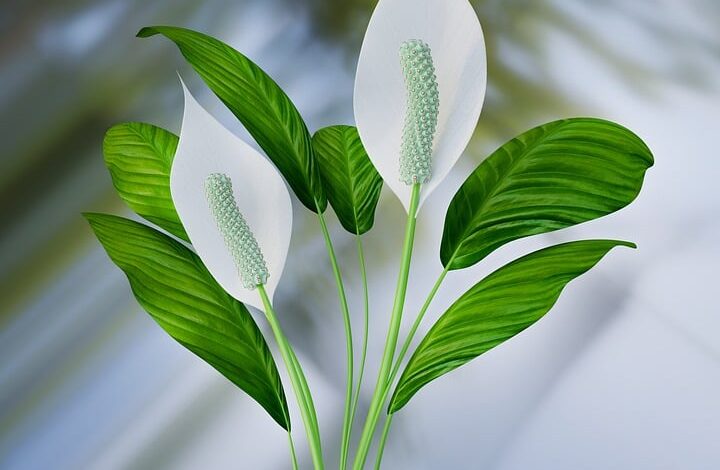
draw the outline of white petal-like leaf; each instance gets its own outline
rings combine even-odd
[[[197,253],[218,283],[231,295],[242,302],[263,309],[263,304],[257,291],[244,288],[238,270],[214,218],[205,195],[205,183],[207,176],[213,173],[223,173],[231,178],[236,201],[241,212],[257,240],[266,262],[270,275],[266,288],[268,295],[272,298],[283,270],[291,237],[292,209],[289,193],[280,175],[268,160],[222,125],[198,103],[183,84],[185,100],[185,108],[180,138],[170,176],[171,195],[179,216]]]
[[[407,210],[410,203],[411,187],[399,180],[399,160],[406,102],[406,89],[400,62],[399,50],[402,43],[411,39],[420,39],[430,46],[437,76],[440,103],[437,132],[435,136],[431,179],[423,185],[420,204],[447,175],[466,147],[477,124],[484,98],[487,80],[485,47],[481,26],[473,9],[467,0],[380,0],[371,19],[362,47],[356,76],[354,100],[356,124],[363,143],[374,165],[386,183],[400,199]]]

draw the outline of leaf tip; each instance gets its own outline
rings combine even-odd
[[[411,393],[410,396],[401,396],[401,385],[399,381],[397,387],[395,390],[387,407],[387,414],[390,415],[394,414],[404,407],[408,403],[414,392]]]
[[[387,414],[390,415],[394,414],[394,413],[399,410],[397,409],[398,407],[396,404],[395,400],[392,400],[389,404],[387,408]]]
[[[108,215],[99,213],[89,212],[81,212],[81,216],[87,221],[93,233],[100,243],[104,246],[103,237],[102,222],[101,218],[109,216]]]
[[[103,240],[103,234],[105,228],[103,222],[108,222],[114,218],[118,218],[118,217],[107,214],[91,212],[81,212],[82,217],[87,221],[95,235],[102,244]]]
[[[611,245],[608,251],[613,248],[616,247],[624,247],[632,249],[638,249],[637,245],[633,242],[622,240],[614,240],[610,239],[612,240],[605,240],[606,243],[610,243]]]
[[[136,37],[141,38],[145,38],[153,36],[159,33],[159,31],[155,28],[157,27],[143,27],[137,32]]]
[[[81,212],[81,216],[91,225],[92,225],[100,214],[91,212]]]

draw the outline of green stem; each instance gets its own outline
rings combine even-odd
[[[296,453],[294,444],[291,432],[289,431],[286,433],[288,434],[288,438],[291,455],[292,466],[293,470],[298,470],[298,465]]]
[[[302,396],[298,398],[302,399],[304,404],[309,411],[310,417],[312,420],[312,424],[314,433],[320,436],[316,410],[315,409],[310,390],[306,381],[302,380],[300,383]],[[289,351],[291,362],[296,374],[300,375],[304,379],[301,366],[293,350],[291,348]]]
[[[408,215],[400,268],[392,313],[381,364],[376,385],[354,463],[353,470],[362,470],[366,460],[380,413],[382,409],[387,387],[386,383],[390,375],[397,343],[407,288],[416,224],[416,216],[419,200],[421,185],[416,183],[412,188],[410,208]]]
[[[358,379],[356,387],[350,416],[351,430],[357,410],[364,373],[367,353],[369,325],[369,295],[366,268],[363,245],[361,236],[357,234],[356,240],[358,259],[363,288],[364,304],[364,321],[363,330],[362,351]],[[346,465],[346,460],[343,464],[343,469]]]
[[[281,328],[264,286],[260,285],[257,288],[263,302],[266,317],[271,327],[288,372],[292,386],[296,395],[307,435],[315,470],[323,470],[324,468],[319,430],[317,422],[317,417],[307,383],[306,379],[294,353]]]
[[[400,368],[403,360],[422,321],[430,305],[446,276],[449,271],[447,266],[440,275],[433,286],[415,320],[402,347],[386,385],[383,402],[385,402]],[[392,420],[393,414],[390,414],[386,420],[377,452],[376,469],[379,469],[387,438]],[[452,260],[448,263],[448,267],[452,264]]]
[[[404,358],[421,323],[433,299],[449,271],[447,266],[436,281],[411,328],[398,356],[387,384],[388,390],[397,374]],[[452,265],[448,262],[448,266]]]
[[[318,217],[327,249],[336,283],[338,295],[342,312],[346,339],[347,371],[345,406],[342,433],[340,457],[340,470],[344,469],[346,466],[350,435],[351,423],[351,412],[353,396],[354,371],[353,360],[354,357],[352,329],[347,300],[340,270],[325,219],[323,214],[319,209],[318,204]]]
[[[379,470],[381,466],[385,445],[388,437],[390,428],[394,415],[390,414],[386,418],[380,440],[375,463],[375,470]]]

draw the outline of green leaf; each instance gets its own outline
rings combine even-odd
[[[185,241],[189,240],[176,211],[171,197],[169,183],[171,166],[178,143],[178,137],[172,133],[161,128],[145,123],[131,122],[116,125],[109,129],[104,138],[103,149],[105,163],[110,173],[114,186],[123,200],[139,215]]]
[[[113,262],[125,272],[135,296],[139,303],[170,336],[201,358],[253,398],[285,429],[291,428],[285,396],[277,368],[264,338],[245,306],[227,294],[215,281],[197,256],[182,244],[154,229],[130,220],[105,214],[84,214]]]
[[[496,249],[509,242],[527,236],[549,232],[604,216],[620,209],[632,202],[640,191],[646,170],[653,165],[653,156],[641,139],[627,129],[611,122],[592,118],[576,118],[552,122],[535,128],[510,141],[498,149],[471,174],[454,197],[448,209],[441,247],[441,260],[444,266],[454,270],[474,265]]]
[[[389,407],[389,413],[393,413],[402,408],[421,387],[438,377],[455,369],[518,334],[543,317],[553,306],[567,284],[594,266],[615,246],[635,247],[633,243],[610,240],[586,240],[556,245],[527,255],[499,269],[481,281],[460,297],[442,316],[426,335],[409,361],[398,383]]]
[[[339,125],[324,128],[315,133],[312,139],[327,197],[343,227],[351,233],[360,235],[370,230],[373,226],[375,213],[383,183],[382,179],[372,164],[360,139],[357,129],[352,126]]]
[[[160,34],[174,42],[184,57],[210,88],[241,122],[281,172],[301,202],[310,210],[323,212],[327,206],[327,200],[323,190],[311,143],[311,138],[305,123],[294,104],[273,79],[247,57],[221,41],[201,33],[182,28],[163,26],[141,28],[136,36],[144,38]]]

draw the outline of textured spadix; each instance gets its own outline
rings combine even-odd
[[[171,171],[170,181],[172,198],[179,216],[194,248],[212,275],[227,292],[242,302],[263,309],[262,301],[256,290],[247,287],[227,242],[205,194],[207,179],[211,174],[227,175],[238,212],[251,230],[266,265],[269,276],[265,285],[268,294],[272,297],[283,270],[291,236],[292,212],[290,197],[282,178],[268,160],[222,125],[201,107],[184,85],[185,107],[180,139]]]
[[[410,40],[403,43],[400,48],[400,59],[407,90],[406,113],[401,145],[400,164],[400,180],[406,184],[426,183],[430,179],[434,136],[437,128],[439,105],[438,87],[431,50],[427,44],[420,40]]]
[[[243,283],[246,288],[251,290],[267,283],[269,275],[266,263],[256,238],[237,205],[232,187],[232,180],[227,175],[220,173],[213,173],[206,178],[205,187],[206,196],[217,225],[234,260]]]
[[[401,47],[409,41],[416,41],[427,45],[430,50],[437,80],[439,103],[436,130],[434,134],[428,181],[424,183],[421,195],[421,204],[435,187],[445,178],[464,150],[476,126],[484,98],[486,85],[486,54],[481,27],[474,10],[467,0],[380,0],[372,16],[362,47],[357,70],[354,99],[355,117],[359,134],[371,160],[386,183],[408,209],[410,203],[411,187],[403,181],[400,162],[409,96],[401,59]]]

